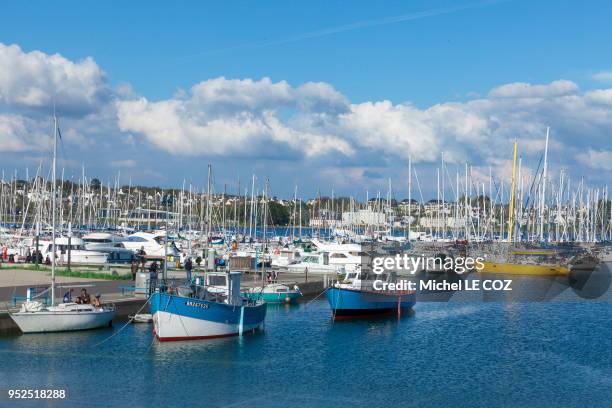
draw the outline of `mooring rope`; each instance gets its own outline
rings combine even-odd
[[[150,298],[149,297],[146,301],[136,313],[131,317],[128,320],[123,327],[122,327],[114,333],[103,340],[93,345],[92,347],[95,347],[100,345],[104,343],[120,333],[122,331],[134,320],[135,316],[139,314],[149,302]]]
[[[318,298],[328,290],[328,288],[325,288],[322,292],[317,295],[317,296],[305,303],[304,308],[305,308]]]

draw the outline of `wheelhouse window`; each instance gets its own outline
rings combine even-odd
[[[207,277],[207,281],[208,285],[213,286],[227,286],[226,280],[226,276],[214,275],[210,275]]]

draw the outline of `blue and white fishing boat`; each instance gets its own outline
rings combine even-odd
[[[236,271],[226,273],[210,273],[206,275],[204,284],[193,284],[175,289],[159,290],[150,297],[150,304],[156,337],[161,341],[169,341],[207,339],[240,335],[262,328],[266,315],[266,303],[262,300],[252,300],[242,297],[240,291],[240,280],[241,274]]]
[[[416,301],[416,292],[407,290],[375,290],[381,285],[374,285],[375,280],[389,283],[395,281],[395,274],[384,274],[379,275],[367,274],[362,281],[362,271],[348,272],[344,279],[326,290],[327,299],[332,309],[332,315],[335,320],[381,316],[400,315],[413,307]]]

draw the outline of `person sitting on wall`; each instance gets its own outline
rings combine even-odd
[[[51,261],[49,255],[47,255],[45,259],[45,265],[49,266],[51,265]]]

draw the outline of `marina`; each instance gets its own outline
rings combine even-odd
[[[28,334],[79,331],[110,327],[119,309],[128,322],[152,322],[152,337],[162,342],[211,339],[255,334],[265,329],[267,309],[274,304],[296,304],[305,294],[328,299],[331,321],[412,315],[422,293],[456,293],[478,291],[512,291],[512,280],[473,279],[474,274],[560,278],[561,285],[572,290],[598,277],[596,291],[579,297],[601,297],[610,288],[609,255],[612,251],[612,207],[605,188],[585,191],[581,183],[578,191],[564,190],[561,171],[559,189],[546,195],[549,132],[547,128],[543,171],[532,174],[532,188],[526,192],[517,178],[517,142],[514,146],[509,198],[505,203],[502,179],[493,201],[493,177],[489,176],[489,196],[478,188],[473,192],[466,162],[463,198],[457,172],[454,203],[444,199],[444,183],[438,182],[438,200],[419,203],[410,199],[414,166],[408,161],[408,208],[397,204],[390,181],[387,195],[359,203],[354,196],[344,199],[320,197],[305,202],[297,198],[297,187],[292,201],[274,198],[268,177],[260,190],[252,176],[250,198],[246,188],[243,196],[216,193],[212,166],[208,164],[206,185],[199,194],[193,187],[149,192],[156,207],[141,208],[141,187],[121,186],[118,175],[113,188],[87,180],[83,167],[81,183],[58,183],[56,159],[60,130],[57,116],[52,117],[54,146],[50,179],[20,180],[0,183],[2,263],[12,268],[13,290],[7,305],[3,332]],[[85,287],[73,300],[73,284],[57,288],[57,274],[71,276],[87,276],[101,280],[123,280],[123,285],[112,285],[115,299],[97,292],[93,300]],[[51,284],[17,288],[20,268],[36,272],[49,268]],[[60,303],[56,292],[69,288]],[[440,171],[447,173],[443,154]],[[93,268],[91,272],[77,272],[78,268]],[[84,285],[97,290],[98,282]]]
[[[114,2],[61,0],[31,4],[9,0],[0,14],[0,407],[213,407],[610,408],[612,397],[612,138],[611,2],[468,0],[257,2]]]

